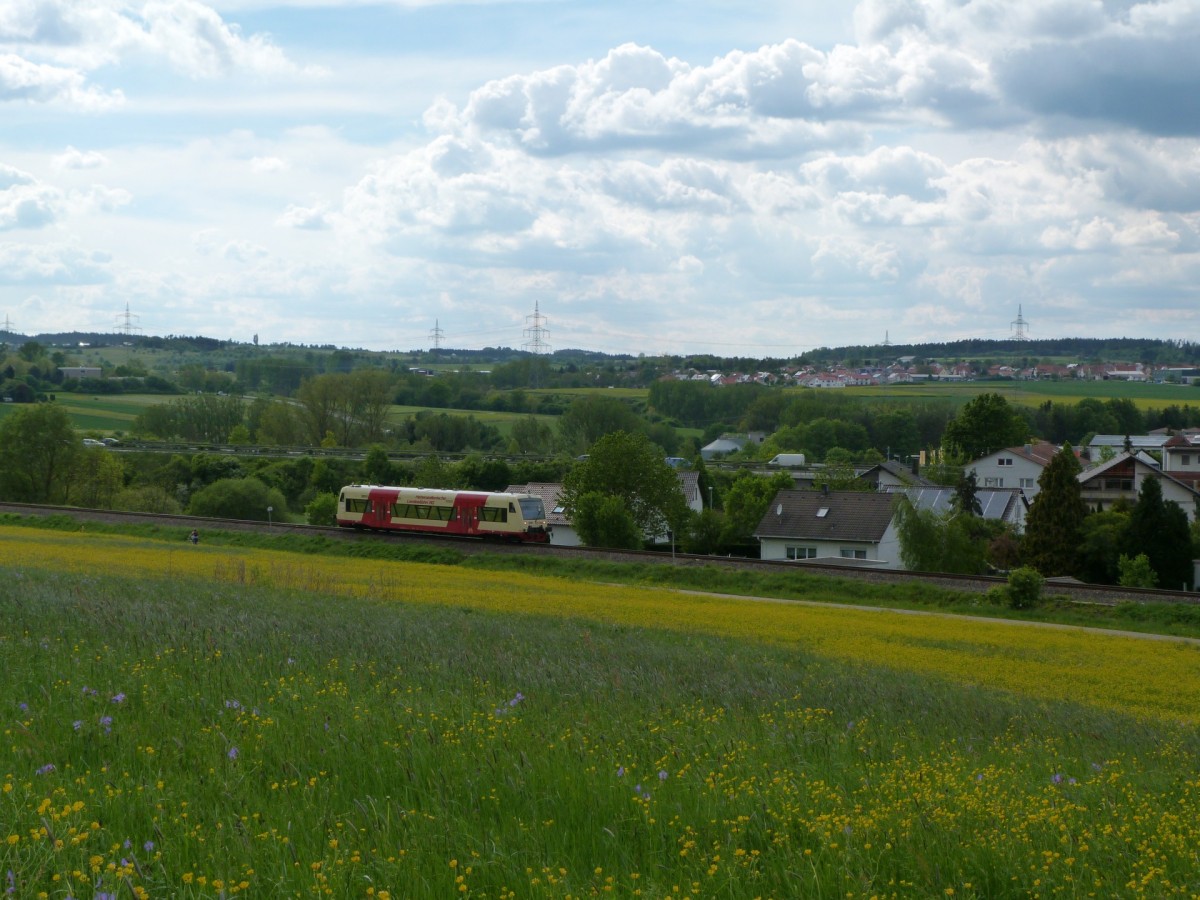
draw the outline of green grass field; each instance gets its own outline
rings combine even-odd
[[[458,567],[316,557],[136,537],[0,528],[4,562],[0,579],[0,693],[6,712],[0,759],[0,869],[17,897],[173,897],[576,898],[607,895],[661,898],[1191,896],[1200,890],[1200,843],[1200,658],[1196,646],[956,618],[725,599],[519,573],[471,572]]]

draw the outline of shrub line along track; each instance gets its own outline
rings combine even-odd
[[[961,575],[757,559],[751,558],[531,544],[513,544],[452,536],[382,533],[341,528],[242,520],[8,503],[0,503],[0,513],[33,518],[64,515],[82,522],[91,521],[117,525],[146,524],[190,530],[244,531],[282,535],[313,535],[338,540],[394,541],[453,549],[464,554],[544,554],[559,558],[591,559],[608,562],[643,563],[689,567],[708,567],[764,574],[802,573],[881,584],[907,584],[915,582],[952,590],[982,593],[1007,582],[1003,577]],[[1051,581],[1046,584],[1046,591],[1075,601],[1111,605],[1121,602],[1166,602],[1200,604],[1200,593]]]

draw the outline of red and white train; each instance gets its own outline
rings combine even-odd
[[[550,543],[551,529],[547,524],[544,503],[540,497],[521,494],[446,490],[368,485],[347,485],[340,490],[337,512],[337,526],[352,528],[489,538],[519,542]]]

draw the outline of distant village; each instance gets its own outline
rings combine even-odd
[[[1057,364],[1041,363],[1022,368],[1005,365],[982,366],[972,362],[942,363],[904,355],[888,365],[852,367],[838,365],[823,367],[810,365],[786,367],[779,371],[729,374],[691,369],[678,370],[668,377],[678,380],[705,381],[718,385],[755,382],[763,384],[835,389],[926,382],[959,382],[990,379],[1013,380],[1109,380],[1131,382],[1193,384],[1200,382],[1200,367],[1160,366],[1119,362],[1086,364],[1082,363]]]

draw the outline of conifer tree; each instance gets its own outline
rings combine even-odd
[[[1160,480],[1151,476],[1144,479],[1139,490],[1138,500],[1130,516],[1122,552],[1132,558],[1144,553],[1157,576],[1159,588],[1177,589],[1186,584],[1190,590],[1193,574],[1191,537],[1187,515],[1176,502],[1164,501]]]
[[[1078,476],[1081,467],[1071,447],[1068,443],[1048,463],[1039,478],[1039,491],[1032,504],[1027,517],[1022,548],[1023,561],[1046,576],[1077,575],[1079,568],[1079,553],[1083,523],[1087,513]]]

